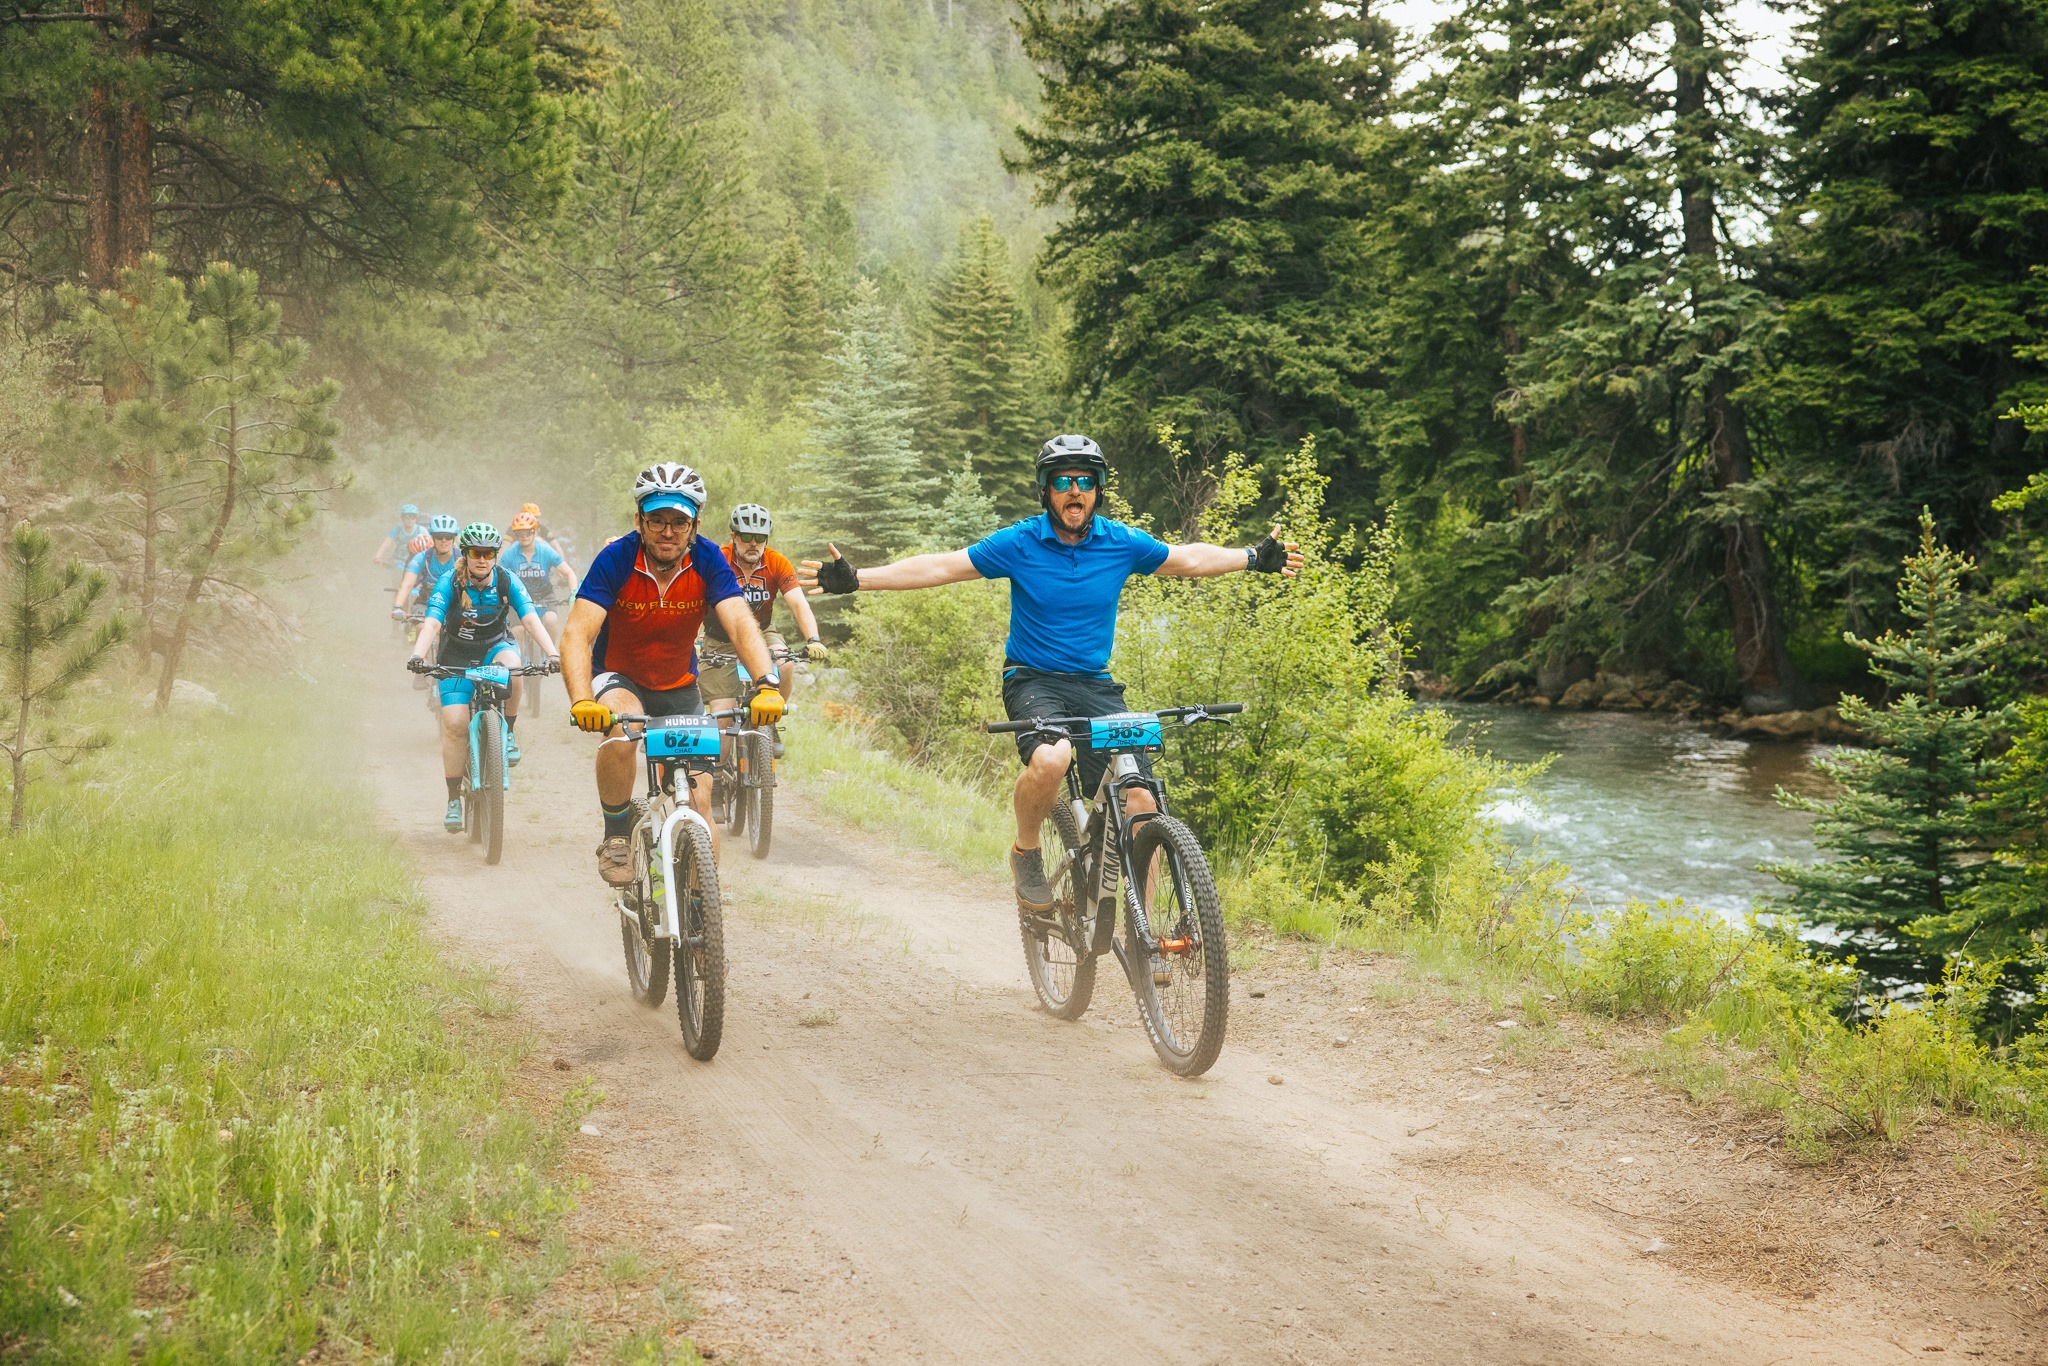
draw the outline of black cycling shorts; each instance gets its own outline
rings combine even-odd
[[[638,713],[652,717],[694,716],[703,714],[704,710],[697,682],[666,690],[647,688],[616,672],[605,671],[592,678],[592,697],[601,701],[607,692],[622,688],[631,692],[638,701]]]
[[[1012,665],[1005,668],[1001,697],[1009,720],[1051,717],[1094,717],[1127,711],[1124,686],[1105,676],[1045,671]],[[1084,729],[1077,740],[1083,796],[1092,801],[1111,755],[1088,746]],[[1016,736],[1020,760],[1026,763],[1044,739],[1027,733]],[[1148,753],[1137,753],[1140,770],[1149,777],[1151,769]]]

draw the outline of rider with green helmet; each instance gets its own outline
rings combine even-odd
[[[458,565],[436,583],[409,667],[423,669],[437,640],[440,644],[439,664],[449,667],[473,668],[496,662],[515,668],[522,662],[512,636],[514,624],[522,624],[554,663],[560,659],[546,628],[518,577],[498,564],[504,538],[488,523],[472,523],[459,533],[461,555]],[[462,830],[461,784],[467,761],[470,704],[475,685],[465,678],[440,679],[436,689],[442,717],[442,746],[448,802],[444,823],[452,833]],[[506,701],[504,746],[507,765],[517,765],[521,756],[513,732],[520,704],[522,679],[514,673]]]

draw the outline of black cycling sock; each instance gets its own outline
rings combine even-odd
[[[460,799],[463,779],[459,776],[446,778],[447,794],[450,800]]]
[[[630,801],[615,808],[608,804],[601,803],[606,837],[630,835],[632,823],[632,807]]]
[[[508,714],[504,717],[506,729],[510,731],[516,728],[517,716]]]

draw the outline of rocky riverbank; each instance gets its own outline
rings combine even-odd
[[[1485,698],[1466,693],[1463,699],[1556,712],[1613,711],[1666,713],[1684,717],[1716,732],[1742,739],[1812,743],[1862,743],[1863,734],[1844,722],[1836,706],[1753,715],[1728,707],[1687,681],[1655,673],[1631,675],[1602,672],[1549,693],[1528,682],[1517,682]],[[1429,700],[1442,700],[1455,694],[1447,679],[1418,670],[1405,676],[1404,683],[1410,694]]]

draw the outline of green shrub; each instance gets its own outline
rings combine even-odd
[[[1231,726],[1172,732],[1160,767],[1172,786],[1174,805],[1222,858],[1273,860],[1326,886],[1355,885],[1363,904],[1393,896],[1427,917],[1443,908],[1437,891],[1461,859],[1492,860],[1495,851],[1479,814],[1490,790],[1517,775],[1448,740],[1448,719],[1418,707],[1397,690],[1401,634],[1389,620],[1395,540],[1389,531],[1341,535],[1322,509],[1326,480],[1306,442],[1281,473],[1282,535],[1301,544],[1306,564],[1297,580],[1241,573],[1214,579],[1142,579],[1126,589],[1116,665],[1136,705],[1154,707],[1209,701],[1242,701],[1247,709]],[[1256,473],[1232,458],[1199,528],[1203,540],[1238,544],[1266,530],[1246,520],[1260,493]]]
[[[861,594],[856,600],[852,645],[844,657],[863,717],[902,744],[912,757],[981,781],[991,777],[1014,751],[1008,738],[990,737],[979,730],[982,721],[1002,718],[1001,669],[1008,619],[1008,585],[996,582],[977,582],[918,592]]]

